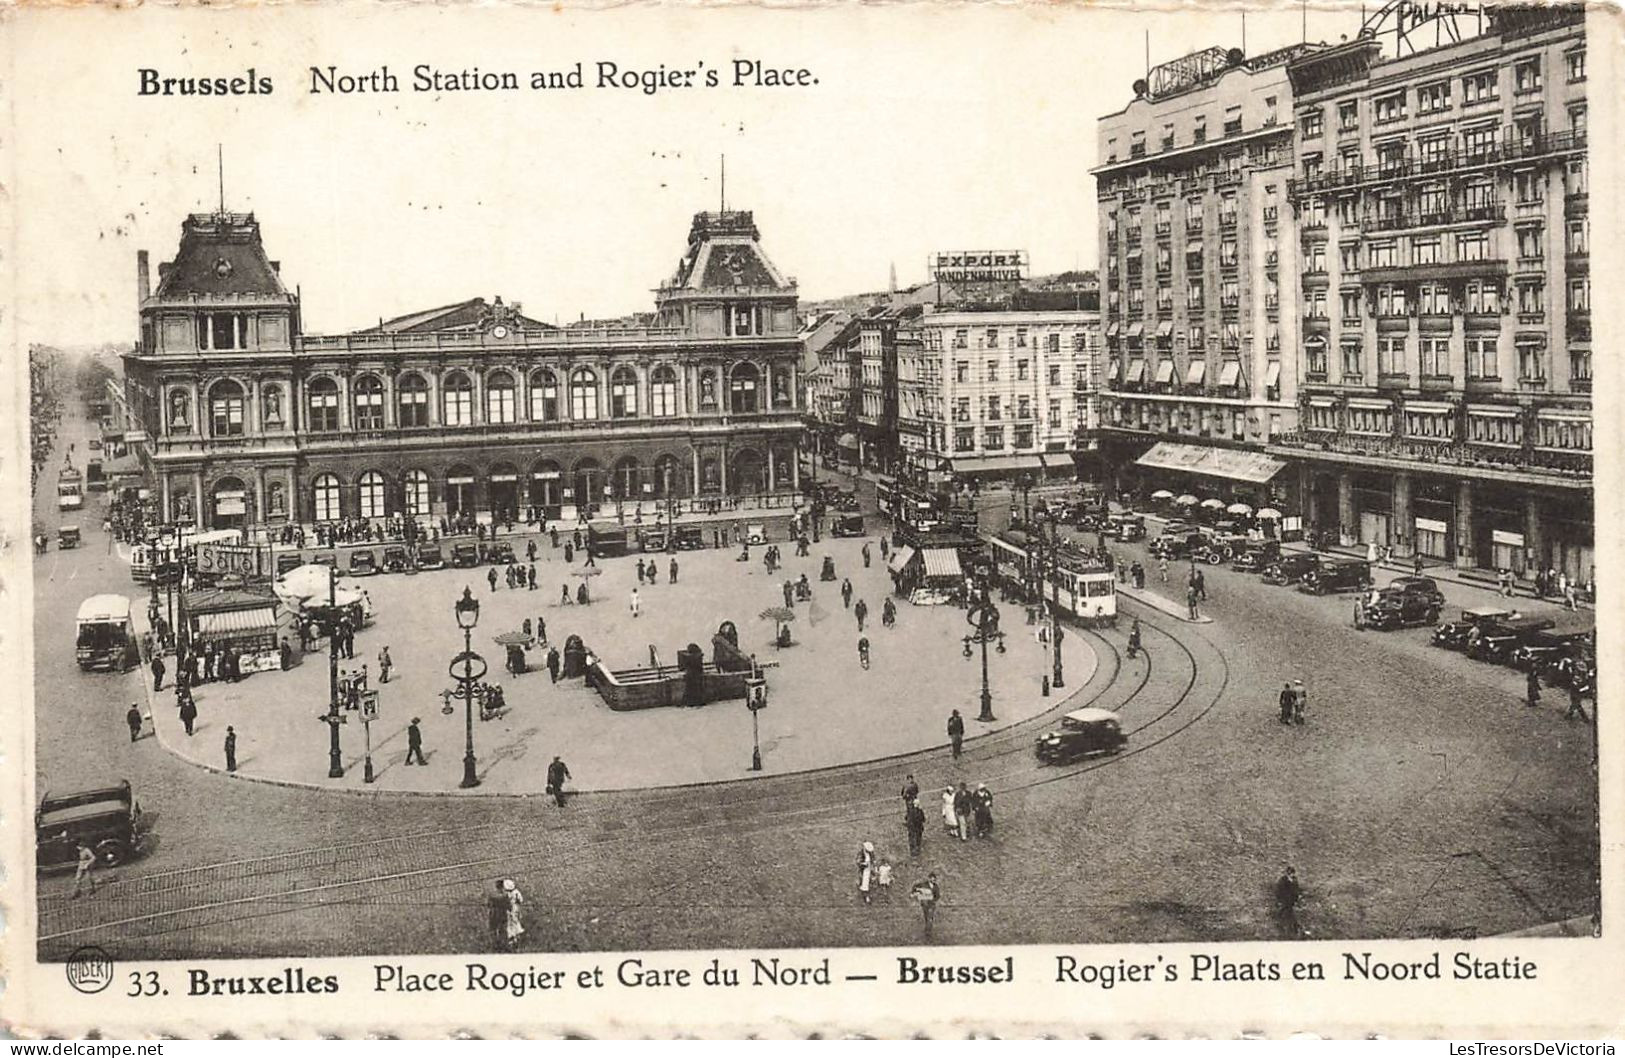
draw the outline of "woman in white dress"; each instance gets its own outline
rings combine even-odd
[[[516,949],[520,938],[525,931],[522,921],[521,910],[524,900],[522,893],[511,879],[505,879],[502,883],[503,893],[507,903],[504,924],[504,942],[509,951]]]
[[[949,785],[944,791],[941,797],[941,813],[944,825],[948,833],[957,835],[958,823],[954,807],[954,788]]]
[[[874,845],[866,840],[861,846],[857,861],[859,877],[858,882],[858,888],[863,900],[867,905],[871,900],[872,890],[876,858]]]

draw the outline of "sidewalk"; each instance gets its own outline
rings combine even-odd
[[[1212,623],[1214,619],[1198,610],[1199,616],[1193,619],[1189,615],[1187,607],[1148,588],[1138,589],[1127,583],[1119,583],[1116,588],[1118,595],[1127,597],[1157,610],[1182,622],[1201,624]]]

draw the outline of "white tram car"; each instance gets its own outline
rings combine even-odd
[[[1115,625],[1117,615],[1117,600],[1114,573],[1102,564],[1063,543],[1052,561],[1045,540],[1038,549],[1033,548],[1028,535],[1019,530],[1012,529],[987,538],[989,554],[996,575],[1008,584],[1041,590],[1042,598],[1047,602],[1057,598],[1060,610],[1087,627]]]

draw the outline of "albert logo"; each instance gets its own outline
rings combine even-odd
[[[112,959],[102,948],[94,946],[86,946],[75,949],[65,964],[65,974],[70,985],[76,990],[85,994],[96,994],[107,988],[113,979],[114,967]]]

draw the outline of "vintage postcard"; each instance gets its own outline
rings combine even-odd
[[[1618,526],[1617,334],[1617,155],[1619,17],[1609,7],[1392,1],[1359,5],[891,5],[785,8],[501,4],[10,8],[4,20],[6,379],[3,792],[4,1028],[20,1036],[1003,1034],[1600,1037],[1621,1031],[1619,685]]]

